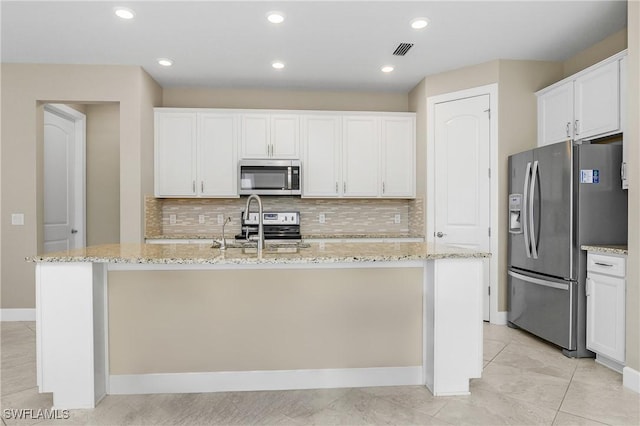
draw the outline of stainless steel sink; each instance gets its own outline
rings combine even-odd
[[[269,253],[297,253],[300,249],[309,248],[311,244],[294,241],[292,242],[288,242],[266,243],[262,251]],[[244,241],[234,241],[226,243],[226,249],[242,249],[242,252],[248,254],[257,253],[257,242],[251,241],[248,242]],[[212,248],[220,248],[220,241],[215,241],[212,246]]]

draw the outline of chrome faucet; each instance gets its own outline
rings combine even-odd
[[[246,223],[249,217],[249,210],[251,202],[254,198],[257,201],[259,210],[258,215],[258,230],[257,253],[259,258],[262,254],[262,250],[264,246],[264,240],[263,217],[263,207],[261,199],[258,194],[251,194],[247,199],[246,205],[243,218]]]
[[[231,217],[227,217],[224,222],[222,226],[222,239],[220,245],[220,250],[226,250],[226,246],[225,229],[226,224],[230,222],[231,221]]]

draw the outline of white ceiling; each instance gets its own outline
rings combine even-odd
[[[424,76],[496,59],[564,60],[626,26],[627,1],[406,1],[125,1],[43,2],[3,0],[1,4],[1,56],[3,62],[141,65],[162,87],[243,87],[346,90],[410,91]],[[126,22],[114,16],[115,6],[126,6],[136,11],[135,19]],[[409,22],[417,16],[427,16],[431,24],[422,31],[411,30]],[[270,10],[284,11],[286,19],[280,26],[269,23],[265,16]],[[416,43],[406,56],[398,57],[391,54],[400,42]],[[162,68],[155,61],[162,56],[175,60],[171,68]],[[271,64],[276,58],[286,63],[286,69],[273,70]],[[395,72],[384,74],[379,69],[386,64],[395,65]]]

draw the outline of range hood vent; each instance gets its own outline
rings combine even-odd
[[[406,54],[411,48],[414,44],[412,43],[400,43],[393,53],[393,55],[398,56],[405,56]]]

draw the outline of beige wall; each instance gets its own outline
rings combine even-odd
[[[418,366],[422,364],[422,268],[365,269],[162,271],[109,271],[109,358],[111,374],[128,374],[307,369]]]
[[[298,91],[288,90],[244,89],[171,88],[165,88],[163,92],[163,107],[189,107],[234,108],[279,109],[366,111],[389,111],[404,112],[408,111],[408,97],[407,93],[363,92]]]
[[[87,245],[94,245],[120,242],[120,160],[119,156],[120,146],[120,128],[119,103],[105,103],[101,104],[83,105],[87,118],[86,135],[86,217]]]
[[[626,28],[609,36],[598,43],[580,52],[563,62],[564,73],[564,77],[570,76],[619,52],[627,48],[627,30]]]
[[[628,64],[628,90],[629,98],[627,122],[628,126],[624,136],[627,144],[630,175],[628,195],[629,199],[628,234],[628,241],[629,251],[627,267],[626,318],[626,365],[638,372],[640,368],[640,229],[640,127],[639,123],[640,111],[640,86],[639,82],[640,68],[640,1],[630,1],[628,12],[629,49]]]
[[[34,265],[24,261],[25,257],[34,255],[41,249],[42,227],[42,189],[43,121],[42,102],[74,103],[120,102],[120,241],[125,242],[140,242],[143,236],[143,188],[152,188],[152,182],[143,182],[151,176],[140,172],[152,166],[153,158],[142,158],[143,150],[153,145],[152,128],[142,114],[142,109],[151,109],[160,99],[161,89],[156,83],[149,84],[150,77],[140,67],[124,66],[1,64],[2,111],[1,124],[2,154],[1,177],[2,216],[1,308],[34,308]],[[7,219],[11,213],[25,213],[25,226],[12,226]]]

